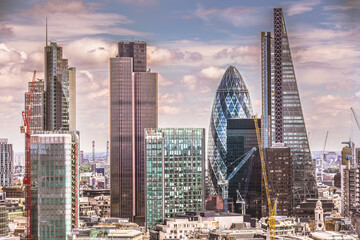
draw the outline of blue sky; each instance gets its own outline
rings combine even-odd
[[[49,40],[59,43],[63,48],[64,57],[69,59],[69,64],[77,68],[77,124],[81,134],[81,148],[90,152],[92,139],[96,141],[97,150],[104,151],[109,137],[109,58],[116,56],[116,43],[121,40],[144,40],[148,42],[148,67],[159,74],[159,127],[208,127],[213,98],[222,74],[229,65],[235,65],[243,76],[249,89],[255,112],[260,113],[260,54],[259,43],[261,31],[272,31],[272,7],[283,7],[307,129],[310,133],[311,150],[319,150],[323,147],[326,131],[329,130],[327,150],[340,150],[342,141],[352,138],[359,144],[360,134],[352,119],[349,108],[353,107],[360,115],[360,73],[359,69],[360,57],[358,40],[360,36],[360,2],[355,0],[269,1],[252,1],[136,0],[89,1],[73,0],[13,0],[0,3],[0,120],[0,137],[9,138],[16,151],[22,151],[24,140],[19,131],[26,87],[34,69],[38,71],[38,77],[43,78],[43,48],[45,44],[45,18],[48,17],[49,29]]]

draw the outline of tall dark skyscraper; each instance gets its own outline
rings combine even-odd
[[[229,199],[236,205],[237,195],[237,189],[246,202],[246,213],[251,215],[252,217],[261,218],[261,189],[262,185],[260,157],[257,149],[248,160],[239,170],[229,183]],[[258,145],[254,121],[251,117],[250,119],[227,119],[227,152],[226,156],[227,176],[231,174],[242,159],[241,157],[254,147],[258,149]],[[241,207],[236,207],[235,212],[241,213]],[[260,127],[260,118],[257,123]]]
[[[115,217],[124,217],[143,225],[145,220],[145,185],[144,128],[157,128],[158,119],[157,90],[157,73],[152,73],[146,70],[146,42],[131,42],[125,41],[118,44],[119,51],[116,57],[110,59],[110,97],[111,101],[110,112],[110,133],[111,145],[110,149],[111,169],[111,215]]]
[[[267,116],[271,115],[270,127],[271,131],[266,135],[272,140],[267,142],[268,147],[277,143],[285,143],[291,150],[293,185],[292,189],[293,197],[293,206],[296,207],[299,203],[307,198],[313,198],[317,197],[317,193],[314,168],[313,168],[310,150],[301,104],[291,53],[289,42],[282,10],[281,8],[274,8],[274,35],[272,39],[269,33],[262,33],[261,38],[262,52],[261,50],[262,70],[263,103],[265,103],[263,107],[263,119],[269,119]],[[271,112],[266,106],[271,101]],[[271,87],[271,100],[269,94],[269,87]],[[271,77],[271,85],[269,85],[269,77]]]

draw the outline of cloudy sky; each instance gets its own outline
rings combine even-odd
[[[360,114],[360,43],[360,0],[313,0],[297,1],[209,0],[205,1],[189,0],[106,0],[102,1],[80,0],[0,0],[0,138],[8,138],[17,153],[24,149],[24,136],[19,133],[19,127],[22,123],[21,112],[24,106],[24,92],[35,68],[39,78],[43,77],[43,51],[45,43],[45,18],[48,17],[48,33],[50,41],[56,42],[62,46],[64,57],[69,59],[69,65],[77,68],[77,127],[81,133],[81,149],[91,152],[91,141],[95,139],[98,151],[105,151],[109,133],[109,58],[116,56],[116,43],[121,40],[145,40],[148,44],[148,67],[159,74],[159,127],[208,127],[211,107],[217,86],[226,68],[235,64],[245,80],[250,92],[255,111],[260,115],[260,31],[272,31],[272,7],[283,7],[307,129],[310,135],[311,150],[322,150],[327,129],[330,133],[326,150],[341,150],[341,142],[353,138],[359,145],[360,133],[350,112],[351,106]]]

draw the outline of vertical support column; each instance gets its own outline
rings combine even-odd
[[[283,26],[283,17],[281,8],[274,8],[274,69],[274,80],[275,114],[275,143],[283,143],[283,98],[282,85],[283,81],[282,68],[282,46],[283,30],[282,32]]]

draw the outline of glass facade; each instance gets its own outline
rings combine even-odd
[[[37,79],[34,83],[33,87],[34,87],[32,107],[30,121],[30,130],[44,130],[45,122],[45,84],[43,80],[39,79]],[[28,106],[30,95],[31,86],[31,82],[29,82],[28,85],[28,92],[25,92],[25,111],[27,115],[28,113]]]
[[[236,205],[237,195],[236,190],[238,190],[246,203],[246,213],[256,218],[261,218],[261,190],[262,184],[261,179],[261,165],[258,150],[256,150],[253,154],[234,176],[229,182],[229,202],[232,201],[235,207],[235,212],[241,213],[241,207]],[[227,124],[227,152],[225,161],[227,168],[227,176],[229,176],[240,162],[243,156],[254,147],[258,148],[257,136],[256,135],[254,120],[251,118],[249,119],[228,119]],[[260,127],[260,118],[258,121]]]
[[[32,233],[35,239],[66,239],[71,230],[78,227],[78,220],[79,216],[78,209],[78,177],[77,148],[79,144],[78,134],[74,133],[57,133],[40,134],[36,133],[31,136],[31,167],[32,181],[31,198],[33,206],[32,213]]]
[[[234,118],[251,118],[253,114],[249,93],[245,83],[240,73],[234,66],[230,66],[223,75],[216,93],[212,109],[210,120],[208,146],[209,174],[214,188],[217,194],[221,194],[221,190],[217,183],[220,171],[225,178],[227,175],[227,168],[225,160],[227,153],[227,120]]]
[[[163,129],[151,128],[145,130],[145,143],[146,149],[145,153],[146,159],[146,226],[150,228],[161,222],[165,218],[174,217],[178,214],[182,214],[186,211],[199,211],[204,209],[205,154],[205,129],[197,128],[167,128]]]
[[[70,106],[76,104],[75,96],[69,96],[76,93],[72,89],[70,92],[70,77],[73,82],[71,84],[74,85],[75,77],[74,79],[73,67],[69,73],[68,60],[62,58],[62,47],[58,46],[57,43],[51,42],[50,45],[45,47],[45,69],[46,93],[45,130],[51,131],[58,130],[69,130],[70,127]],[[71,116],[75,117],[72,113]]]
[[[274,8],[274,39],[272,39],[273,52],[271,70],[273,72],[271,85],[272,97],[271,121],[272,131],[272,144],[283,141],[291,150],[292,159],[293,193],[293,206],[296,207],[299,203],[307,198],[317,198],[317,191],[315,177],[315,170],[313,167],[308,139],[301,104],[289,43],[283,14],[281,8]]]

